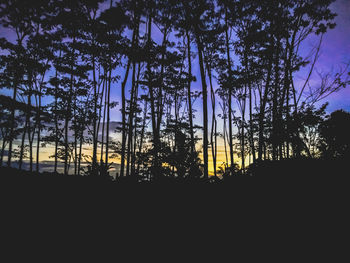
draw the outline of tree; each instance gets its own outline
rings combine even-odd
[[[0,106],[2,113],[0,122],[1,138],[1,166],[5,157],[10,167],[16,160],[21,170],[29,158],[29,169],[39,171],[42,147],[53,144],[54,169],[56,173],[62,160],[65,174],[81,174],[87,161],[88,174],[109,174],[113,159],[120,157],[120,175],[139,180],[156,180],[163,177],[186,178],[199,176],[201,166],[206,180],[209,175],[209,150],[213,158],[214,175],[237,175],[238,161],[243,175],[248,165],[265,160],[279,160],[305,156],[317,158],[320,154],[332,156],[344,155],[346,151],[330,149],[325,134],[321,146],[321,128],[325,113],[325,106],[316,109],[317,103],[349,84],[349,63],[335,72],[318,72],[317,65],[324,34],[335,26],[333,22],[335,15],[330,8],[331,0],[264,0],[258,1],[216,0],[151,0],[71,0],[33,0],[27,1],[12,0],[0,2],[0,26],[13,30],[15,40],[0,38],[0,88],[11,97],[1,95]],[[117,142],[112,136],[114,109],[118,104],[113,95],[120,87],[121,119],[117,124]],[[311,35],[319,38],[306,57],[300,51]],[[195,125],[196,98],[201,98],[202,127]],[[222,137],[225,150],[225,159],[221,173],[216,171],[219,166],[219,145]],[[306,69],[305,82],[295,81],[295,74]],[[197,68],[200,75],[199,91],[194,84]],[[196,148],[196,142],[202,139],[202,149]],[[320,82],[312,83],[316,72]],[[201,151],[203,156],[201,165],[198,157]],[[84,153],[91,147],[91,156]],[[196,132],[202,128],[202,136]],[[217,114],[219,104],[222,112]],[[219,117],[223,120],[221,129]]]
[[[184,1],[183,6],[186,13],[185,14],[188,18],[187,20],[192,26],[191,30],[193,33],[196,42],[197,48],[201,79],[202,86],[203,106],[203,146],[204,178],[208,178],[208,117],[207,94],[207,88],[205,68],[204,61],[204,48],[202,36],[208,31],[212,30],[210,22],[210,10],[213,10],[214,5],[208,1],[204,0],[199,0],[197,1]]]
[[[1,44],[0,48],[9,52],[7,55],[1,55],[2,72],[7,74],[3,79],[1,87],[5,88],[13,89],[12,98],[14,104],[17,99],[19,88],[23,79],[23,73],[24,69],[21,60],[23,59],[25,52],[24,42],[26,37],[31,33],[33,29],[31,23],[33,18],[32,14],[33,10],[30,5],[35,1],[30,1],[23,3],[20,1],[10,1],[6,2],[2,2],[0,6],[0,23],[2,27],[10,28],[16,35],[16,43],[14,44],[3,38],[1,40],[0,44]],[[8,155],[7,166],[11,166],[13,147],[13,142],[16,137],[16,121],[15,123],[16,108],[12,106],[9,123],[8,150]]]
[[[120,6],[124,7],[126,15],[129,17],[129,28],[133,31],[132,35],[132,39],[126,51],[128,57],[127,59],[127,63],[123,80],[121,85],[122,105],[121,111],[122,113],[122,125],[121,129],[122,133],[121,158],[121,164],[120,175],[124,176],[125,159],[126,143],[127,136],[126,103],[126,93],[125,91],[130,69],[133,60],[135,61],[136,57],[134,51],[136,47],[136,40],[138,39],[140,20],[142,15],[145,11],[145,4],[141,1],[122,1]]]
[[[336,158],[348,158],[350,155],[350,139],[349,135],[350,129],[350,113],[342,110],[338,110],[330,114],[325,121],[321,124],[319,128],[320,136],[319,150],[321,151],[322,157],[327,159]]]

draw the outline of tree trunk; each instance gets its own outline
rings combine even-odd
[[[19,168],[21,171],[22,167],[23,158],[24,150],[25,138],[27,130],[30,135],[30,122],[31,104],[31,94],[30,90],[27,99],[27,109],[26,116],[25,127],[23,133],[21,146],[21,150],[19,164]]]
[[[142,153],[142,149],[144,136],[146,126],[147,110],[148,102],[149,101],[145,100],[143,120],[142,128],[141,130],[140,141],[138,153],[140,154]],[[141,158],[139,157],[137,164],[137,171],[136,173],[138,176],[141,163]]]
[[[258,158],[261,162],[263,155],[263,149],[264,151],[264,159],[266,159],[266,149],[264,145],[264,124],[265,112],[268,96],[269,88],[271,77],[272,60],[270,60],[269,63],[267,73],[267,79],[265,85],[264,93],[262,98],[260,98],[260,103],[259,122],[259,135],[258,154]]]
[[[12,155],[12,146],[14,138],[15,119],[15,114],[16,110],[14,106],[15,105],[12,105],[11,110],[10,123],[9,142],[7,166],[10,167],[11,167]],[[12,101],[16,101],[17,95],[17,91],[18,87],[16,86],[19,84],[15,83],[14,86],[14,90],[12,99],[14,100]],[[17,79],[17,77],[14,78]]]
[[[0,167],[4,166],[3,165],[3,158],[6,145],[6,141],[4,137],[2,140],[2,145],[0,159]]]
[[[214,175],[216,178],[217,174],[216,170],[217,150],[217,123],[215,111],[215,92],[212,84],[212,80],[211,69],[209,65],[207,67],[210,85],[211,93],[212,112],[212,116],[211,135],[211,146],[213,162]]]
[[[41,124],[42,98],[42,92],[44,80],[45,78],[46,70],[45,70],[42,76],[41,80],[39,84],[39,90],[38,99],[39,103],[38,108],[37,122],[38,122],[37,140],[37,144],[36,163],[36,171],[38,174],[39,170],[39,162],[40,156],[39,158],[40,150],[41,134],[41,130],[42,126]],[[49,62],[47,59],[45,67],[46,66],[47,66]]]
[[[149,53],[149,56],[147,64],[147,70],[149,75],[148,82],[149,92],[151,107],[152,130],[153,134],[153,172],[152,172],[154,177],[158,177],[159,173],[159,164],[158,155],[159,149],[158,144],[159,146],[159,140],[157,132],[156,114],[155,111],[155,102],[154,91],[152,82],[153,80],[151,76],[151,58]],[[147,39],[149,47],[149,51],[150,50],[152,43],[151,33],[152,23],[152,17],[151,12],[148,19],[148,34]]]
[[[134,119],[134,142],[133,144],[134,146],[132,154],[131,163],[131,174],[134,175],[135,175],[136,165],[136,159],[137,141],[137,113]],[[138,66],[137,80],[136,84],[135,95],[135,106],[137,109],[138,99],[139,83],[140,79],[141,69],[141,63],[139,63]]]
[[[78,167],[78,174],[80,177],[81,165],[82,153],[83,137],[83,132],[85,131],[82,131],[80,135],[80,139],[79,150]]]
[[[188,30],[186,30],[187,43],[187,47],[188,69],[188,78],[187,96],[188,108],[189,112],[188,113],[190,129],[191,147],[191,154],[193,154],[195,150],[194,132],[193,125],[193,116],[192,103],[191,94],[192,70],[191,51],[191,43],[190,36]]]
[[[55,148],[54,153],[55,151],[54,162],[54,170],[55,174],[57,172],[58,156],[57,157],[58,152],[59,134],[58,114],[58,93],[57,95],[58,90],[58,86],[56,86],[55,89],[55,101],[54,105],[55,117]],[[57,78],[57,69],[56,71],[56,80]]]
[[[248,59],[246,51],[244,55],[245,60],[246,76],[248,82],[249,94],[249,115],[250,133],[250,137],[249,135],[250,140],[250,144],[252,155],[253,163],[255,163],[256,159],[255,147],[254,138],[254,133],[253,116],[253,112],[252,91],[252,87],[249,72],[249,66]]]
[[[226,163],[225,170],[226,170],[228,163],[227,146],[226,138],[227,133],[226,122],[226,113],[227,115],[226,110],[225,101],[223,101],[222,111],[223,113],[223,133],[224,143],[225,157]]]
[[[30,170],[32,173],[33,169],[33,144],[35,132],[35,127],[36,129],[35,125],[34,125],[32,133],[31,132],[31,128],[29,125],[28,129],[28,133],[29,149],[29,154]]]
[[[95,172],[97,161],[97,150],[98,136],[97,123],[97,103],[98,97],[97,90],[96,73],[95,56],[93,55],[92,63],[93,67],[93,77],[94,95],[94,99],[93,124],[93,150],[92,167],[92,171]]]
[[[103,158],[104,140],[105,129],[106,115],[107,99],[108,87],[106,75],[105,73],[105,78],[103,82],[104,103],[103,118],[102,123],[101,140],[101,145],[100,162],[100,169],[102,169],[103,165]],[[102,97],[101,99],[101,106],[102,104]],[[101,170],[100,171],[101,173]]]
[[[129,117],[128,132],[128,136],[127,155],[127,159],[126,176],[129,176],[130,174],[130,163],[131,151],[132,143],[133,131],[133,127],[134,107],[134,101],[136,85],[136,63],[137,62],[133,61],[132,84],[132,87],[130,96],[129,111]]]
[[[65,147],[64,166],[64,174],[67,175],[68,175],[69,169],[70,157],[68,161],[69,149],[69,140],[68,136],[69,126],[69,121],[71,114],[71,103],[70,99],[72,98],[73,93],[74,77],[73,73],[71,73],[70,84],[69,96],[67,98],[66,96],[67,104],[67,110],[65,118],[65,126],[64,131],[65,129]],[[71,72],[73,72],[74,64],[74,58],[75,48],[73,48],[71,66]],[[75,41],[75,36],[73,39],[73,44]],[[69,164],[68,162],[69,160]]]
[[[23,160],[24,150],[25,138],[27,127],[27,119],[25,122],[25,126],[24,126],[22,135],[21,144],[20,150],[19,165],[19,170],[22,170],[22,166]]]
[[[79,130],[78,125],[79,125],[78,123],[79,121],[77,120],[79,117],[78,118],[76,110],[77,100],[75,95],[75,102],[74,111],[73,115],[74,115],[75,126],[74,135],[74,175],[77,175],[78,163],[78,153],[77,149],[78,145],[78,137],[79,133],[78,128]]]
[[[129,74],[131,63],[131,59],[129,56],[126,69],[123,82],[122,83],[121,91],[122,95],[122,142],[121,155],[121,159],[120,176],[124,176],[125,158],[126,138],[126,100],[125,89],[127,81]],[[134,47],[134,45],[136,34],[136,26],[133,31],[132,42],[131,51]],[[135,23],[138,24],[139,22]]]
[[[129,58],[127,65],[125,74],[124,79],[122,83],[122,140],[121,157],[121,161],[120,176],[124,176],[125,155],[126,137],[126,105],[125,92],[125,88],[129,73],[131,61]]]
[[[161,83],[159,87],[159,91],[157,103],[157,110],[158,114],[157,119],[157,137],[160,138],[160,128],[162,120],[164,107],[163,103],[163,99],[162,90],[163,84],[164,68],[165,70],[164,62],[166,51],[166,45],[168,28],[165,28],[164,31],[162,43],[162,51],[161,64],[160,79]],[[160,148],[160,144],[159,142],[159,146]]]
[[[233,151],[233,145],[232,118],[232,87],[230,87],[228,91],[228,116],[229,140],[228,140],[230,152],[230,158],[231,166],[230,164],[231,170],[231,175],[233,175],[234,160]],[[232,77],[232,69],[231,62],[229,45],[228,26],[228,21],[227,12],[225,15],[225,21],[226,27],[225,32],[226,48],[227,58],[227,62],[229,77]]]
[[[196,33],[196,39],[198,51],[199,60],[199,64],[200,68],[202,85],[203,103],[203,150],[204,170],[204,178],[208,178],[208,122],[207,101],[207,88],[206,79],[203,61],[203,49],[198,30]]]
[[[241,133],[242,137],[241,146],[241,155],[242,160],[241,161],[242,165],[242,169],[243,175],[245,172],[245,110],[243,110],[242,113],[242,122]],[[244,104],[246,103],[244,102],[243,102]]]
[[[137,92],[136,75],[136,62],[133,58],[132,65],[133,68],[132,73],[132,85],[130,97],[129,110],[129,115],[128,136],[127,156],[127,160],[126,175],[129,176],[130,174],[130,167],[131,163],[130,162],[132,151],[133,130],[133,125],[134,115],[136,104],[135,99],[137,102],[136,90]],[[139,26],[137,25],[135,29],[134,41],[133,46],[138,46],[139,30]],[[140,63],[139,66],[140,68]]]
[[[38,174],[39,170],[39,156],[40,150],[41,132],[41,122],[40,118],[41,110],[41,89],[40,87],[40,92],[38,96],[39,105],[38,108],[37,122],[38,122],[37,139],[36,159],[36,171]]]
[[[109,149],[109,137],[110,119],[110,101],[111,83],[111,74],[112,70],[110,67],[109,71],[108,84],[107,101],[107,118],[106,135],[106,145],[105,156],[105,160],[106,172],[108,172],[108,167]],[[111,68],[111,65],[110,66]]]

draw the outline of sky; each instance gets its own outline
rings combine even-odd
[[[318,86],[319,80],[317,71],[324,73],[337,70],[345,64],[350,62],[350,0],[336,0],[331,6],[332,11],[339,15],[334,19],[337,25],[334,29],[330,30],[324,35],[321,47],[320,56],[316,64],[314,72],[311,77],[311,83]],[[350,111],[350,88],[340,90],[340,91],[329,96],[326,100],[321,102],[321,104],[326,101],[328,101],[329,105],[327,110],[329,113],[339,109]],[[319,36],[310,36],[304,43],[301,49],[301,54],[308,55],[313,47],[318,44]],[[199,66],[198,59],[197,56],[193,63],[192,70],[197,79],[198,80],[191,85],[193,90],[201,91],[200,71]],[[295,75],[295,83],[296,87],[302,85],[307,77],[309,66],[308,66]],[[155,42],[161,43],[163,37],[155,25],[152,29],[152,37]],[[121,100],[120,88],[117,87],[113,94],[113,98],[117,101]],[[113,110],[112,116],[116,120],[120,120],[120,114],[119,107]],[[200,113],[202,108],[201,100],[199,99],[194,103],[194,108]],[[202,124],[202,117],[197,113],[196,120],[197,124]],[[192,44],[192,52],[196,52],[196,47]],[[209,105],[209,110],[211,109],[211,105]],[[216,111],[220,111],[219,107]],[[212,112],[208,112],[209,116]],[[218,86],[215,82],[214,85]]]
[[[310,83],[314,85],[319,85],[320,80],[316,73],[317,71],[324,73],[328,72],[332,70],[336,70],[340,67],[344,66],[345,63],[350,62],[350,0],[336,0],[331,6],[332,11],[339,15],[334,19],[337,25],[334,29],[330,30],[324,35],[319,59],[316,65],[315,70],[311,77]],[[317,104],[320,105],[327,101],[330,102],[326,112],[330,113],[335,110],[342,109],[350,112],[350,87],[349,87],[331,95],[327,99]],[[200,70],[198,64],[198,58],[193,60],[193,73],[198,80],[192,84],[192,91],[201,91]],[[309,54],[311,49],[319,42],[319,36],[312,36],[305,41],[300,53],[305,55]],[[202,101],[199,97],[194,103],[193,107],[197,112],[195,115],[194,123],[198,125],[202,125]],[[309,66],[295,74],[295,84],[297,88],[303,84],[307,76]],[[112,86],[111,100],[117,102],[121,101],[120,81]],[[121,121],[120,102],[118,106],[111,110],[111,121]],[[157,27],[153,25],[152,32],[152,37],[155,42],[160,43],[162,39],[162,35]],[[0,38],[4,37],[10,40],[14,40],[14,35],[8,29],[0,28]],[[222,145],[218,149],[219,156],[218,164],[225,160],[222,142],[218,143]],[[43,159],[47,160],[50,153],[50,149],[43,150]],[[208,111],[209,123],[210,128],[211,110],[211,105],[209,100]],[[0,94],[10,95],[12,92],[2,89]],[[218,129],[221,131],[222,123],[218,117]],[[217,101],[217,107],[216,111],[218,115],[221,111]],[[119,136],[117,133],[112,136],[118,140]],[[196,51],[195,45],[192,45],[192,52]],[[116,73],[122,76],[123,71],[117,71]],[[211,162],[211,154],[209,151],[209,162]],[[214,89],[218,86],[214,80]],[[197,136],[201,137],[201,132],[198,132]],[[197,145],[200,149],[201,142]],[[130,75],[128,81],[130,82]]]
[[[339,15],[334,19],[337,25],[334,30],[330,30],[324,35],[321,50],[320,56],[315,69],[324,73],[328,72],[332,70],[336,70],[340,67],[344,66],[344,64],[350,62],[350,0],[336,0],[331,6],[332,11]],[[339,109],[350,111],[350,87],[340,90],[340,91],[329,96],[324,102],[328,100],[329,104],[327,111],[332,112]],[[306,41],[302,51],[305,55],[311,47],[316,45],[318,41],[318,37],[312,37]],[[316,86],[319,81],[319,79],[316,72],[312,76],[312,81]],[[302,72],[296,75],[297,79],[306,79],[306,73]]]

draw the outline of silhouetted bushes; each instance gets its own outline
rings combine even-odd
[[[162,175],[150,180],[135,176],[113,178],[107,175],[103,176],[89,176],[67,175],[47,172],[39,173],[20,170],[13,168],[0,167],[0,180],[2,183],[7,182],[18,183],[24,185],[29,182],[64,184],[99,184],[112,183],[124,185],[131,185],[141,183],[151,183],[157,185],[177,185],[186,184],[190,185],[199,184],[236,184],[238,178],[249,177],[275,178],[279,180],[288,179],[295,179],[301,182],[304,180],[315,180],[323,178],[336,178],[348,176],[347,161],[345,158],[333,159],[314,159],[303,158],[299,159],[289,159],[277,161],[264,161],[255,163],[248,168],[245,174],[239,172],[235,176],[213,177],[206,178],[177,177]]]

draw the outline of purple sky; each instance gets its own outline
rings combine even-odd
[[[337,24],[336,28],[327,32],[323,39],[320,56],[315,69],[320,72],[326,73],[333,69],[336,70],[343,65],[350,62],[350,0],[337,0],[332,4],[331,9],[338,14],[335,20]],[[350,87],[333,94],[319,103],[319,105],[328,101],[329,105],[327,109],[329,113],[338,109],[342,109],[350,111]],[[120,103],[117,107],[111,110],[111,121],[121,121],[120,107],[121,97],[120,81],[112,86],[111,100]],[[201,91],[201,81],[198,63],[198,58],[193,60],[193,74],[197,77],[197,81],[192,84],[192,91]],[[198,125],[202,125],[202,98],[198,98],[194,103],[193,108],[196,110],[194,122]],[[300,52],[306,56],[310,51],[318,42],[318,37],[312,36],[305,41]],[[297,88],[304,82],[307,76],[308,67],[295,74],[294,82]],[[4,37],[11,41],[15,41],[15,34],[9,30],[0,27],[0,38]],[[153,40],[159,44],[162,39],[162,35],[156,26],[152,26],[152,34]],[[310,83],[315,86],[319,85],[319,79],[316,72],[311,77]],[[219,155],[218,164],[224,160],[222,147],[219,146]],[[11,95],[13,91],[2,89],[0,94]],[[209,127],[211,116],[211,103],[209,98],[208,112],[209,118]],[[222,132],[222,120],[218,117],[218,130]],[[219,106],[219,101],[217,100],[216,114],[220,114],[221,110]],[[123,76],[124,70],[118,69],[114,73]],[[111,133],[110,135],[119,139],[120,133]],[[42,155],[50,155],[50,150],[46,149]],[[196,52],[196,46],[192,45],[192,52]],[[214,81],[214,89],[219,88]],[[109,4],[104,4],[102,8],[108,7]],[[129,76],[128,88],[130,84],[131,77]],[[201,131],[199,131],[197,136],[201,137]],[[112,129],[115,130],[115,125],[111,125]],[[211,156],[209,156],[209,162],[211,162]],[[44,103],[49,101],[46,98]],[[233,109],[237,110],[236,105]],[[144,32],[141,28],[141,34]],[[49,159],[44,156],[43,159]]]
[[[336,70],[343,65],[350,62],[350,0],[338,0],[331,5],[331,9],[339,15],[334,19],[337,25],[335,29],[328,31],[324,36],[323,42],[322,44],[320,57],[316,66],[317,71],[328,72],[333,69]],[[338,109],[344,109],[350,112],[350,88],[349,87],[329,96],[325,101],[329,101],[328,113]],[[312,37],[305,42],[305,48],[309,48],[317,44],[318,39]],[[318,79],[317,74],[313,74],[313,82],[317,83]]]
[[[336,0],[336,2],[331,5],[331,9],[338,14],[335,20],[337,24],[336,28],[327,32],[323,40],[320,57],[316,65],[316,70],[323,72],[328,72],[333,69],[336,70],[345,63],[350,61],[350,0]],[[327,110],[329,112],[339,109],[344,109],[350,112],[350,88],[346,88],[329,96],[326,100],[321,102],[320,104],[329,100],[329,106]],[[301,51],[304,54],[308,54],[309,50],[318,43],[318,37],[311,37],[305,41]],[[200,75],[197,58],[193,62],[193,72],[197,77],[197,82],[193,83],[193,90],[201,90]],[[295,82],[296,86],[300,85],[307,76],[307,68],[295,75]],[[7,29],[0,28],[0,37],[5,37],[11,41],[15,39],[13,33]],[[112,99],[116,101],[120,101],[120,83],[116,83],[112,93]],[[202,104],[200,98],[194,103],[194,108],[198,110],[196,122],[201,123],[201,110]],[[152,37],[158,43],[160,43],[162,36],[157,27],[154,25]],[[120,114],[119,107],[117,107],[111,111],[112,120],[120,120]],[[311,83],[318,85],[319,79],[315,71],[311,78]],[[9,95],[8,91],[4,90],[0,90],[0,93]],[[117,73],[122,75],[124,71],[118,70]],[[196,51],[195,45],[193,46],[191,51]],[[219,112],[221,108],[217,107],[217,112]],[[209,104],[209,111],[211,107]]]

